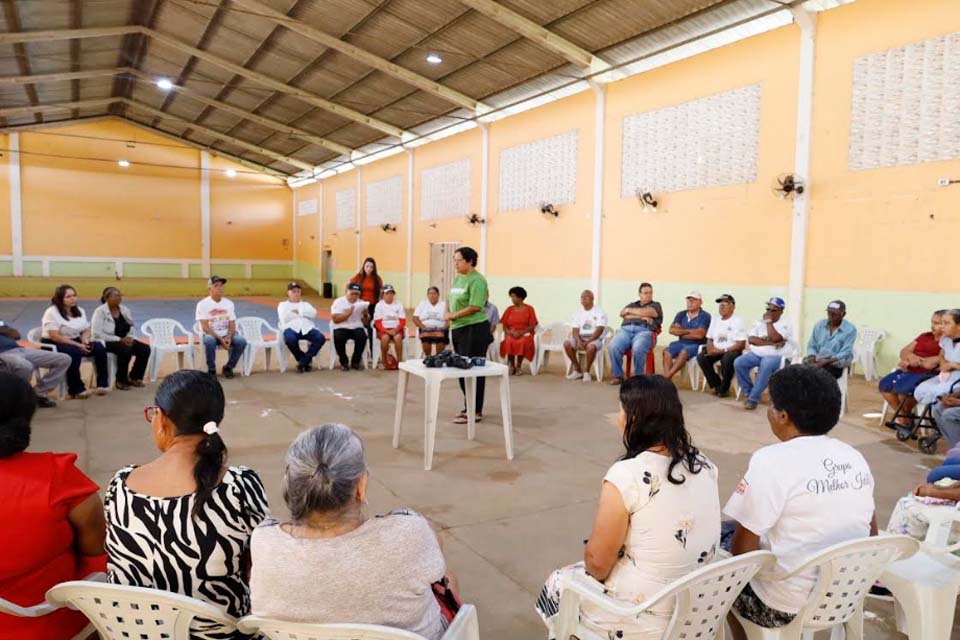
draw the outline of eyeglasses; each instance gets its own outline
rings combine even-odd
[[[144,417],[147,422],[152,424],[153,420],[157,413],[160,409],[160,407],[156,405],[151,405],[144,408]]]
[[[780,308],[776,307],[768,307],[765,309],[769,312],[776,312],[781,310]]]

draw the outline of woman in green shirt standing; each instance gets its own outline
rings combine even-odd
[[[458,274],[453,283],[448,298],[448,311],[445,318],[450,322],[454,352],[465,357],[484,357],[491,340],[490,324],[485,313],[484,308],[487,297],[487,283],[483,275],[476,270],[478,253],[470,247],[461,247],[454,253],[454,265]],[[478,377],[476,383],[476,420],[481,420],[484,399],[485,377]],[[467,424],[465,383],[462,377],[459,381],[461,390],[464,394],[464,411],[453,420],[455,424]]]

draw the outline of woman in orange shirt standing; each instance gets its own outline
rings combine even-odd
[[[364,324],[367,328],[368,338],[368,344],[373,345],[373,329],[371,322],[375,312],[375,307],[380,300],[383,282],[378,274],[376,260],[368,256],[364,261],[361,270],[351,278],[348,284],[357,284],[361,286],[360,299],[368,303],[368,317],[364,320]]]

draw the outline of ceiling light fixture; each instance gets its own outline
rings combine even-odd
[[[237,174],[237,171],[233,169],[228,169],[225,171],[225,175],[229,178],[235,178]]]
[[[431,53],[426,56],[426,61],[431,64],[439,64],[443,62],[442,58],[439,54],[435,53]]]
[[[122,168],[126,168],[130,166],[130,162],[129,161],[125,159],[120,159],[117,164]]]
[[[166,78],[160,78],[156,83],[157,87],[164,91],[168,91],[174,88],[174,84],[170,79]]]

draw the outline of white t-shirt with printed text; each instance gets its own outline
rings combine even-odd
[[[592,335],[597,327],[604,327],[608,326],[608,318],[606,313],[599,306],[595,305],[589,310],[581,308],[574,313],[572,326],[579,329],[580,336],[585,339]]]
[[[405,318],[405,310],[402,304],[398,302],[391,303],[387,303],[386,300],[382,300],[377,303],[374,312],[374,322],[380,320],[384,329],[396,329],[399,325],[401,319]]]
[[[317,317],[317,311],[309,302],[303,301],[296,303],[287,300],[278,304],[278,315],[281,329],[290,329],[301,334],[305,334],[316,328],[312,320]]]
[[[346,296],[344,296],[335,300],[331,306],[331,315],[338,315],[351,310],[352,312],[348,319],[343,322],[338,323],[331,320],[331,325],[333,329],[355,329],[363,327],[363,312],[369,307],[368,303],[360,299],[353,303],[348,300]]]
[[[784,317],[782,317],[774,323],[774,329],[785,339],[786,343],[782,346],[778,347],[771,345],[750,345],[750,351],[759,357],[772,356],[791,357],[795,354],[794,338],[792,324]],[[768,336],[766,322],[762,319],[754,324],[749,335],[753,337],[765,338]]]
[[[431,304],[427,298],[420,302],[414,311],[413,316],[417,318],[429,329],[443,329],[446,323],[445,319],[446,307],[446,303],[442,300],[438,300],[437,304]]]
[[[196,307],[196,312],[195,321],[205,320],[209,321],[211,329],[216,335],[223,337],[229,333],[229,325],[231,321],[236,321],[236,316],[234,304],[228,298],[221,298],[220,301],[215,301],[209,296],[199,301]]]
[[[869,535],[875,508],[873,493],[874,480],[867,462],[858,450],[842,441],[826,436],[803,436],[759,449],[751,457],[747,471],[723,509],[724,513],[760,537],[760,548],[774,553],[777,558],[777,572],[790,572],[816,553],[832,545]],[[775,581],[753,580],[750,586],[766,605],[786,613],[797,613],[815,586],[815,573],[808,572],[786,580]]]
[[[733,347],[738,341],[747,341],[747,326],[745,321],[740,317],[736,315],[732,315],[728,318],[724,319],[719,315],[712,316],[710,325],[706,335],[707,339],[712,339],[716,348],[723,349],[727,349]]]

